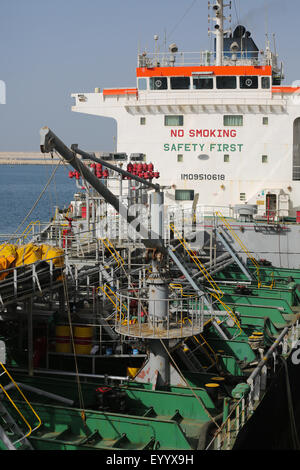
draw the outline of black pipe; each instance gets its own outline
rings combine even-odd
[[[112,205],[121,216],[126,219],[128,224],[132,224],[133,228],[141,235],[141,240],[147,247],[156,248],[163,250],[164,249],[162,240],[156,233],[154,239],[149,238],[148,230],[140,223],[137,224],[136,217],[129,215],[127,207],[123,205],[119,199],[81,162],[79,158],[76,157],[76,153],[68,148],[48,127],[44,127],[40,130],[41,140],[40,148],[42,153],[48,153],[56,150],[91,186],[111,205]]]

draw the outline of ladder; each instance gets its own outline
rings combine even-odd
[[[189,348],[186,349],[178,348],[176,352],[188,368],[190,370],[193,372],[204,372],[204,369],[201,364],[193,353]]]
[[[3,443],[7,450],[34,450],[32,446],[26,437],[21,429],[7,410],[3,403],[2,403],[0,399],[0,439]]]

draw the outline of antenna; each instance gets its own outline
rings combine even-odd
[[[273,33],[273,37],[274,51],[275,56],[278,57],[277,53],[276,44],[276,37],[275,33]]]
[[[210,31],[209,28],[209,33],[215,34],[216,38],[216,65],[220,67],[223,63],[224,47],[224,34],[230,31],[224,31],[224,20],[226,19],[223,14],[224,12],[224,8],[227,7],[231,8],[231,1],[225,5],[222,0],[215,0],[215,4],[211,7],[215,17],[212,18],[215,22],[214,31]],[[208,3],[209,10],[211,6],[210,0]],[[209,22],[212,17],[209,16]],[[231,21],[231,16],[230,19]]]
[[[158,42],[159,36],[155,34],[154,36],[155,46],[155,65],[157,66],[159,62],[159,55]]]

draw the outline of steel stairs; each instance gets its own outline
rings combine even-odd
[[[3,403],[0,400],[0,440],[4,446],[8,450],[33,450],[33,448],[29,441],[24,434],[24,432],[19,426],[7,410]]]

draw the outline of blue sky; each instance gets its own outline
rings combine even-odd
[[[6,105],[0,104],[0,151],[39,151],[39,129],[47,124],[67,145],[78,143],[83,149],[109,151],[113,149],[113,139],[116,134],[115,121],[71,112],[72,101],[71,92],[92,92],[95,88],[136,86],[135,71],[138,45],[150,51],[154,50],[153,34],[158,34],[162,45],[166,34],[168,44],[176,42],[180,50],[189,52],[210,49],[211,41],[208,36],[207,0],[107,0],[2,0],[0,13],[0,79],[6,83]],[[250,31],[259,48],[264,48],[266,29],[270,35],[276,33],[277,52],[284,64],[287,85],[300,78],[299,35],[300,2],[296,0],[283,1],[275,0],[232,0],[232,27],[237,24],[237,18]]]

